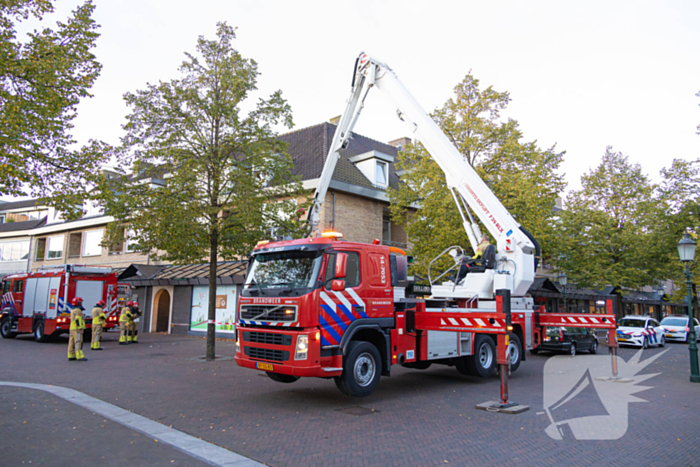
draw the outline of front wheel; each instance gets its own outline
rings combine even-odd
[[[296,376],[282,374],[270,372],[267,372],[267,376],[274,381],[281,383],[292,383],[297,381],[300,377]]]
[[[644,349],[648,349],[649,343],[648,345],[648,341],[646,337],[643,338],[642,348]]]
[[[588,351],[592,354],[596,354],[597,352],[598,343],[597,340],[594,339],[591,345],[590,351]]]
[[[665,336],[662,335],[661,338],[659,345],[660,347],[664,347],[665,345]]]
[[[382,368],[381,356],[375,346],[369,342],[359,341],[354,341],[349,344],[342,375],[336,379],[336,386],[345,394],[356,397],[365,397],[371,394],[376,388],[380,379]]]
[[[0,334],[2,337],[7,339],[16,337],[17,333],[11,331],[12,327],[11,320],[6,316],[0,323]]]

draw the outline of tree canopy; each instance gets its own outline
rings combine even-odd
[[[55,29],[47,28],[30,32],[24,41],[18,37],[17,28],[18,24],[31,18],[40,19],[53,11],[53,2],[49,0],[9,0],[1,2],[0,11],[0,195],[23,196],[51,196],[49,201],[69,215],[76,215],[87,190],[98,181],[100,168],[108,156],[103,143],[92,141],[82,149],[74,149],[75,141],[71,135],[72,123],[77,114],[76,107],[80,100],[91,96],[89,91],[100,73],[101,66],[91,51],[95,46],[98,26],[91,17],[94,7],[90,0],[77,8],[66,22],[58,22]]]
[[[535,142],[525,142],[516,120],[501,121],[500,112],[507,108],[510,98],[508,92],[497,92],[491,87],[480,89],[478,80],[470,73],[454,89],[454,96],[432,114],[434,119],[455,146],[519,223],[536,236],[546,255],[551,241],[551,222],[554,217],[555,200],[565,186],[562,175],[557,173],[564,155],[553,147],[545,150],[539,148]],[[399,190],[389,190],[393,220],[406,225],[406,232],[414,245],[411,252],[416,258],[416,273],[425,275],[429,262],[447,247],[454,245],[468,246],[468,240],[452,196],[445,185],[445,175],[419,142],[399,153],[396,165],[403,173]],[[413,212],[414,206],[420,206],[420,210]]]
[[[214,330],[217,260],[246,256],[260,239],[270,237],[270,228],[277,227],[279,233],[294,233],[301,228],[296,200],[302,186],[291,174],[292,162],[283,142],[276,138],[273,126],[279,123],[292,127],[291,109],[278,90],[267,99],[260,99],[251,111],[245,113],[242,106],[256,88],[258,65],[254,60],[244,58],[233,46],[236,30],[225,23],[218,23],[216,40],[198,39],[195,54],[188,54],[180,69],[182,77],[124,95],[130,110],[119,155],[125,163],[133,163],[134,173],[104,182],[108,213],[117,219],[109,228],[109,241],[114,241],[124,234],[124,226],[139,248],[176,263],[197,262],[207,258],[210,264],[209,284],[210,292],[207,359],[214,359]]]

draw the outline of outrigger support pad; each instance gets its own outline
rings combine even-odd
[[[508,380],[510,369],[510,357],[509,353],[510,335],[512,328],[510,290],[506,289],[496,290],[496,296],[497,312],[505,314],[506,334],[498,334],[497,339],[497,362],[499,367],[501,386],[500,402],[490,401],[481,404],[477,404],[476,409],[492,412],[515,414],[521,413],[530,410],[528,406],[523,405],[509,401]]]

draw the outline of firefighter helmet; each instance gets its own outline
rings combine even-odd
[[[71,305],[78,305],[84,301],[81,297],[75,297],[70,301]]]
[[[104,300],[100,300],[95,304],[100,307],[104,307],[106,304]]]
[[[127,301],[126,304],[127,307],[129,307],[133,306],[133,302],[131,301]]]

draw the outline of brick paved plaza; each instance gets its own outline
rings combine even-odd
[[[543,368],[550,355],[530,356],[511,377],[511,400],[531,406],[529,411],[517,416],[476,411],[475,404],[498,398],[500,382],[496,376],[486,380],[459,375],[452,367],[434,366],[424,371],[393,367],[391,378],[383,378],[376,392],[363,400],[342,396],[331,380],[303,379],[288,385],[275,383],[260,372],[238,368],[229,357],[209,364],[196,359],[204,354],[205,341],[199,338],[145,333],[140,344],[123,347],[117,346],[117,334],[107,333],[103,352],[86,351],[89,362],[67,362],[65,337],[48,344],[35,343],[29,336],[0,341],[2,381],[49,384],[73,389],[266,464],[277,466],[326,466],[387,465],[404,466],[473,465],[685,465],[700,465],[700,384],[690,384],[687,345],[667,344],[668,351],[640,374],[662,373],[640,384],[651,388],[635,395],[647,401],[629,404],[629,429],[621,439],[610,441],[577,441],[571,435],[557,442],[543,431],[551,423],[543,408]],[[177,450],[40,390],[0,386],[1,465],[206,465]],[[586,407],[588,398],[569,405],[576,416],[598,413],[601,407]],[[233,357],[234,342],[217,342],[217,355]],[[653,348],[643,352],[642,361],[666,350]],[[626,361],[638,350],[621,348],[620,354]],[[572,366],[585,361],[588,354],[573,358]],[[598,354],[608,352],[603,345]]]

